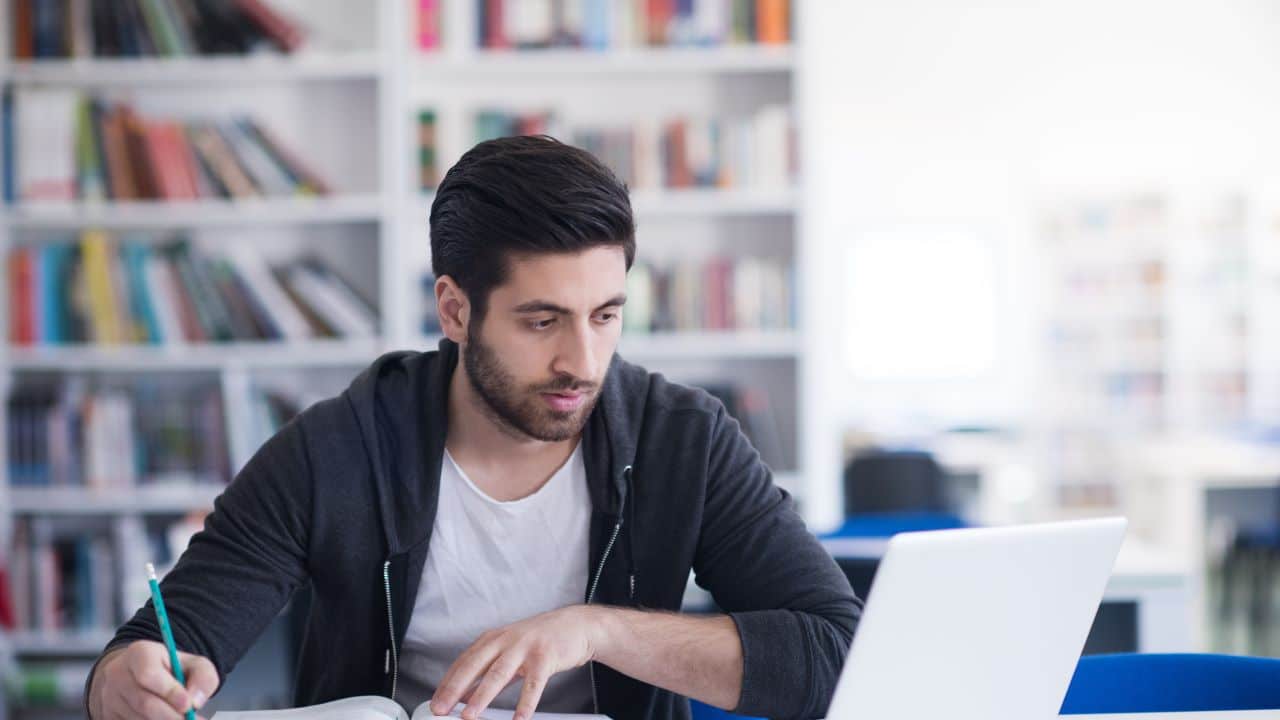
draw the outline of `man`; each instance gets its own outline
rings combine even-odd
[[[690,716],[686,696],[744,714],[794,718],[824,715],[862,606],[722,405],[705,392],[677,385],[617,357],[626,279],[635,254],[634,225],[626,188],[590,154],[547,138],[519,136],[479,144],[448,172],[432,205],[430,234],[438,313],[445,338],[435,353],[390,353],[374,363],[343,394],[308,409],[265,444],[231,484],[162,587],[189,685],[173,681],[149,605],[119,630],[92,672],[86,694],[92,718],[178,718],[180,710],[203,704],[296,589],[309,583],[313,598],[299,661],[296,702],[302,706],[358,694],[386,694],[409,708],[428,698],[439,715],[462,703],[466,720],[493,704],[528,718],[535,709],[663,720]],[[677,614],[691,569],[727,615],[697,617]]]

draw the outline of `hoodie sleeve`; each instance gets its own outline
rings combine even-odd
[[[294,420],[263,445],[217,500],[201,531],[195,535],[174,569],[163,578],[161,588],[178,650],[209,658],[218,670],[220,684],[308,576],[306,563],[312,501],[311,475],[301,423]],[[152,603],[148,600],[116,633],[103,653],[139,640],[162,641]]]
[[[735,713],[774,718],[818,718],[826,712],[863,607],[835,562],[805,526],[788,494],[773,484],[771,474],[734,419],[719,405],[712,430],[704,514],[694,565],[697,583],[711,592],[715,600],[735,621],[741,638],[744,665],[741,694]]]

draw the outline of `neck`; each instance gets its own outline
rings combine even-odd
[[[518,499],[537,491],[567,460],[578,443],[578,437],[558,442],[547,442],[530,437],[507,423],[492,410],[474,388],[460,359],[452,374],[448,401],[448,429],[446,447],[455,462],[464,469],[470,479],[493,498],[502,501]]]

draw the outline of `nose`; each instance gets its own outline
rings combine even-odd
[[[581,381],[593,382],[597,376],[598,366],[593,350],[593,334],[588,321],[573,324],[571,330],[564,335],[553,369],[558,374],[569,375]]]

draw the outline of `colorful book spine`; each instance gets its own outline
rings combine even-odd
[[[417,39],[419,49],[423,51],[434,51],[440,47],[441,39],[441,0],[417,0]]]

